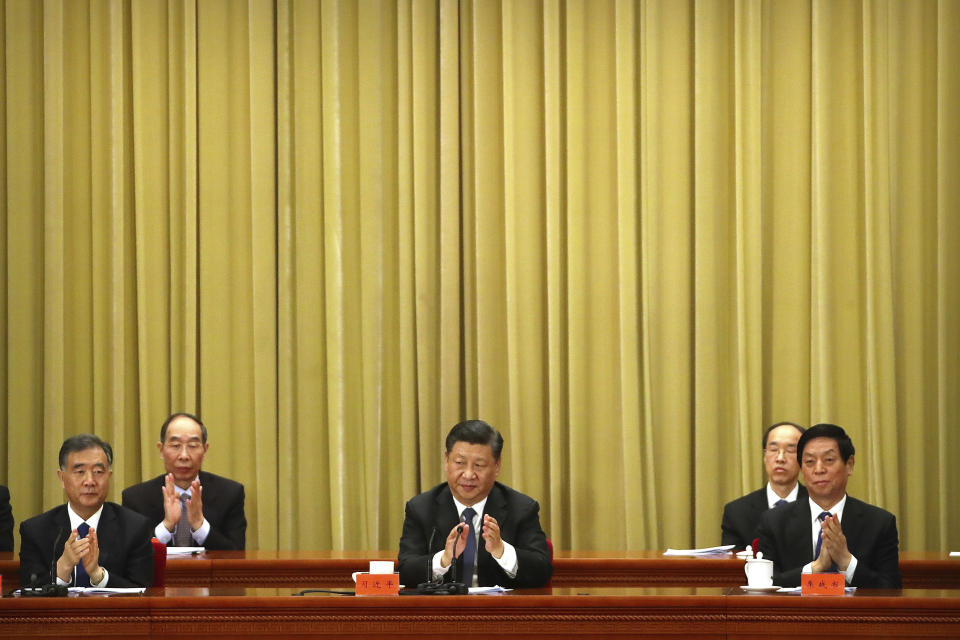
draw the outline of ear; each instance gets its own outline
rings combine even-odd
[[[65,489],[64,478],[64,474],[62,470],[61,469],[57,469],[58,480],[59,479],[61,483],[61,487]]]
[[[157,449],[162,455],[163,443],[163,442],[158,441],[157,444]]]
[[[848,476],[852,475],[854,467],[855,461],[855,456],[851,455],[848,459],[846,463],[847,470]]]

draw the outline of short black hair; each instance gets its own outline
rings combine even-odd
[[[62,445],[59,454],[58,462],[60,470],[65,470],[69,454],[94,448],[99,448],[103,450],[107,458],[108,463],[108,467],[112,467],[113,457],[112,447],[106,442],[95,435],[91,434],[79,434],[67,438]]]
[[[781,426],[791,426],[797,429],[801,435],[807,430],[800,425],[789,421],[782,421],[771,425],[764,432],[762,440],[762,449],[765,450],[767,445],[768,438],[771,431]]]
[[[456,424],[447,435],[445,444],[447,455],[451,452],[456,442],[465,442],[472,444],[490,445],[495,460],[499,460],[502,452],[504,441],[502,435],[487,423],[481,420],[468,420]]]
[[[207,430],[206,428],[198,417],[192,414],[184,412],[178,412],[171,415],[163,422],[160,433],[160,439],[161,443],[165,442],[166,431],[170,423],[175,419],[181,417],[185,417],[190,419],[197,423],[200,427],[201,431],[202,444],[206,444],[207,440]]]
[[[797,456],[798,460],[802,465],[802,454],[805,446],[811,439],[822,437],[833,439],[837,442],[839,452],[845,464],[851,456],[855,454],[855,449],[851,439],[847,434],[843,428],[833,424],[826,423],[822,423],[813,426],[806,430],[799,440],[797,447]]]

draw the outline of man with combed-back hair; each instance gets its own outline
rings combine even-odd
[[[455,424],[446,438],[444,458],[447,481],[413,498],[407,503],[399,553],[400,582],[409,586],[433,580],[451,581],[451,564],[456,565],[457,580],[469,586],[501,586],[510,588],[541,587],[547,584],[553,572],[546,537],[539,523],[539,505],[535,500],[495,481],[501,469],[502,435],[480,419]],[[463,560],[472,555],[473,562]]]
[[[38,586],[54,583],[73,586],[104,587],[150,587],[153,579],[153,553],[150,524],[145,517],[120,505],[106,501],[112,471],[113,451],[109,444],[94,435],[84,434],[68,438],[60,448],[58,476],[68,498],[66,503],[21,523],[20,580],[23,586]]]

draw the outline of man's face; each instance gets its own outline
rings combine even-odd
[[[174,475],[174,482],[182,488],[186,488],[197,476],[210,443],[203,443],[201,428],[196,422],[185,416],[181,416],[174,419],[167,427],[165,441],[157,444],[163,460],[166,471]]]
[[[766,447],[764,451],[764,462],[766,473],[772,485],[792,488],[796,481],[800,471],[800,467],[796,454],[800,431],[791,425],[782,425],[771,430],[768,435]]]
[[[89,449],[68,453],[65,468],[58,470],[58,476],[72,508],[80,516],[86,518],[95,513],[105,501],[109,488],[109,481],[112,474],[105,451],[97,446]]]
[[[842,460],[837,442],[833,438],[819,437],[810,440],[804,447],[801,466],[805,485],[811,498],[824,509],[831,507],[845,495],[847,482],[853,470],[854,456],[850,456],[846,463]]]
[[[449,453],[445,453],[445,468],[448,485],[457,501],[467,506],[471,506],[486,497],[492,488],[500,470],[500,460],[494,460],[491,445],[473,444],[458,440]]]

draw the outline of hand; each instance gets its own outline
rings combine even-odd
[[[485,514],[483,518],[483,523],[481,531],[481,535],[485,542],[485,547],[495,559],[500,559],[504,552],[504,544],[501,538],[498,522],[492,516]]]
[[[204,519],[202,507],[202,487],[198,478],[191,483],[191,496],[187,501],[188,520],[192,531],[197,531],[203,524]]]
[[[454,558],[453,554],[454,546],[461,554],[465,546],[467,537],[470,533],[470,524],[461,523],[453,527],[447,537],[443,553],[441,557],[441,566],[445,568],[449,566]],[[457,530],[462,525],[462,529],[458,536]]]
[[[66,582],[70,582],[74,567],[80,562],[81,558],[79,549],[87,546],[90,542],[83,542],[87,539],[78,540],[78,531],[74,529],[65,543],[63,552],[56,564],[57,577]]]
[[[90,578],[91,584],[99,582],[98,578],[102,579],[102,570],[99,565],[99,547],[97,535],[94,528],[90,528],[89,532],[84,540],[88,540],[88,546],[81,558],[85,570]]]
[[[162,489],[163,494],[164,514],[163,526],[172,533],[181,516],[181,503],[174,484],[174,477],[172,473],[168,473],[165,478],[164,485]]]
[[[823,534],[822,539],[821,556],[825,548],[840,571],[845,571],[849,565],[852,555],[848,549],[846,539],[841,527],[840,521],[834,517],[827,517],[821,524]]]

